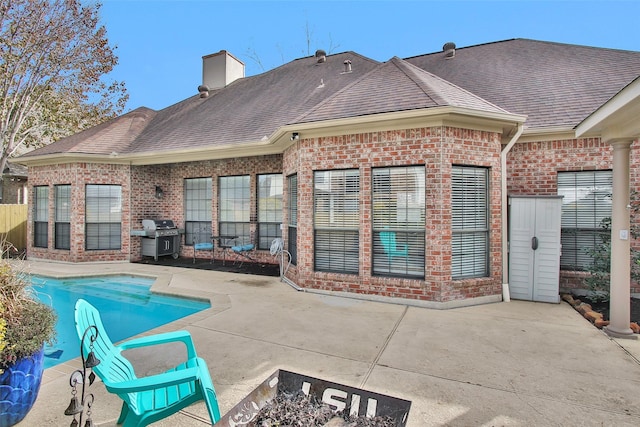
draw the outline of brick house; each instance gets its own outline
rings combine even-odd
[[[353,52],[300,58],[257,76],[245,77],[243,64],[226,51],[203,57],[203,81],[198,94],[160,111],[138,108],[115,119],[32,152],[18,159],[29,168],[30,205],[28,257],[69,262],[140,260],[140,237],[130,235],[145,218],[170,218],[184,231],[180,255],[193,257],[193,244],[203,230],[212,235],[237,235],[256,246],[253,257],[262,262],[275,262],[269,251],[273,238],[282,238],[293,259],[285,279],[300,288],[345,292],[443,307],[499,301],[508,290],[508,196],[565,195],[564,203],[583,201],[595,190],[609,195],[579,208],[579,220],[563,217],[560,287],[579,287],[587,259],[581,249],[596,242],[600,219],[612,214],[611,192],[618,172],[626,173],[633,189],[640,190],[638,153],[628,148],[638,137],[640,53],[519,39],[459,48],[448,42],[443,51],[380,63]],[[616,143],[623,149],[620,166],[614,168]]]

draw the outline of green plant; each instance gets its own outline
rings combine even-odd
[[[57,318],[54,309],[38,301],[33,294],[29,280],[21,272],[17,271],[8,261],[3,259],[0,263],[0,373],[17,360],[35,354],[43,347],[44,343],[52,344],[55,338],[55,325]]]
[[[591,293],[589,297],[594,301],[609,301],[610,295],[610,277],[611,255],[611,218],[607,217],[602,219],[600,226],[602,233],[599,233],[600,242],[592,249],[585,250],[591,256],[592,261],[587,270],[589,275],[585,280],[586,287]],[[633,191],[630,197],[630,208],[631,221],[630,234],[633,239],[640,237],[640,228],[634,218],[640,211],[640,198],[637,192]],[[635,282],[640,282],[640,251],[632,245],[630,256],[630,272],[631,280]]]

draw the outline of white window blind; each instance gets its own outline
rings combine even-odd
[[[373,206],[373,273],[377,275],[420,277],[425,277],[425,166],[411,166],[409,167],[377,168],[372,170],[373,190],[372,202]]]
[[[86,185],[85,210],[85,219],[86,223],[85,244],[87,250],[121,249],[121,225],[122,203],[121,186],[117,185],[91,185]]]
[[[208,177],[190,178],[184,180],[185,225],[185,245],[192,245],[195,243],[209,242],[211,237],[212,205],[212,178]]]
[[[219,229],[220,235],[231,236],[238,236],[237,243],[242,244],[252,243],[250,233],[250,175],[243,175],[241,176],[233,176],[221,177],[219,181],[219,206],[220,222]]]
[[[451,275],[454,280],[466,278],[485,277],[489,275],[488,257],[489,253],[489,223],[488,219],[489,205],[489,188],[488,184],[489,170],[485,168],[460,166],[453,166],[452,171],[451,197],[452,245]]]
[[[612,204],[612,171],[608,170],[596,171],[558,172],[558,195],[563,196],[562,204],[561,237],[562,247],[561,268],[573,270],[584,270],[591,264],[592,258],[587,251],[601,243],[603,233],[608,232],[603,229],[603,220],[610,219]]]
[[[297,175],[292,175],[288,177],[288,232],[287,247],[288,251],[291,255],[291,262],[293,265],[297,265],[297,230],[298,208],[298,194]]]
[[[314,176],[314,188],[315,270],[324,271],[357,274],[359,270],[359,196],[360,186],[358,170],[334,170],[330,171],[315,171]]]
[[[55,230],[54,234],[55,240],[54,244],[56,249],[70,249],[70,229],[71,207],[71,185],[57,185],[55,188]]]
[[[283,178],[282,174],[266,174],[262,175],[258,175],[258,235],[259,233],[258,246],[259,249],[269,249],[273,240],[281,236],[280,226],[282,223],[283,205],[282,207],[283,185]]]
[[[48,223],[49,209],[48,204],[49,188],[46,186],[36,186],[34,189],[34,205],[33,209],[34,227],[34,247],[48,247]]]

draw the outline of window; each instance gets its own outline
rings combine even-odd
[[[602,220],[611,217],[612,207],[612,170],[599,171],[558,172],[558,195],[563,196],[562,207],[561,232],[562,253],[560,263],[562,269],[575,270],[585,270],[591,263],[593,258],[586,252],[601,243],[601,234],[608,232],[602,229]]]
[[[282,174],[258,175],[258,249],[269,249],[273,240],[281,235],[280,228],[282,221],[282,206],[283,184],[283,178]]]
[[[211,227],[212,217],[212,178],[193,178],[185,179],[184,183],[185,223],[185,245],[191,245],[195,243],[208,242],[212,233]]]
[[[220,178],[220,198],[219,202],[220,210],[220,235],[225,236],[236,236],[240,237],[239,242],[243,244],[250,243],[250,175],[242,176],[229,176]]]
[[[314,175],[314,191],[315,271],[322,271],[355,274],[359,273],[359,170],[334,170],[332,171],[317,171]]]
[[[48,248],[48,224],[49,208],[48,204],[49,188],[46,186],[36,186],[34,189],[34,212],[33,216],[34,220],[34,247]]]
[[[382,168],[372,170],[373,190],[372,204],[373,208],[373,273],[377,275],[419,277],[424,277],[425,263],[425,168],[421,166]]]
[[[452,171],[452,261],[452,279],[459,279],[489,276],[489,220],[488,216],[489,208],[489,188],[488,184],[489,170],[485,168],[473,167],[453,166]]]
[[[109,250],[121,248],[121,231],[122,201],[121,186],[117,185],[86,185],[86,243],[86,250]]]
[[[291,263],[296,266],[297,263],[297,228],[298,206],[298,194],[297,175],[292,175],[288,177],[288,243],[288,251],[291,256]]]
[[[58,185],[53,188],[55,188],[55,207],[54,244],[56,249],[70,249],[70,228],[71,206],[71,185]]]

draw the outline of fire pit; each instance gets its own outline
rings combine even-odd
[[[223,416],[216,426],[228,427],[251,426],[263,408],[283,396],[299,396],[301,393],[313,400],[324,403],[334,412],[343,412],[352,416],[383,417],[390,420],[396,427],[405,427],[411,405],[410,401],[347,386],[283,370],[277,370],[233,408]]]

